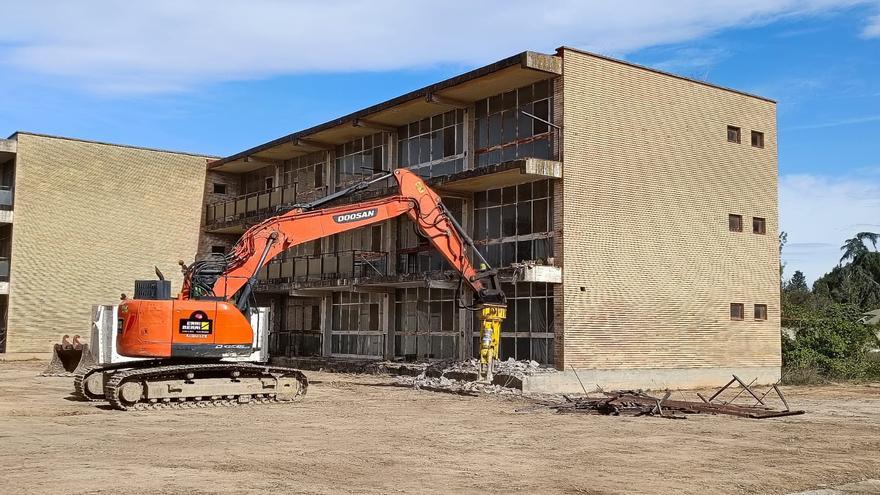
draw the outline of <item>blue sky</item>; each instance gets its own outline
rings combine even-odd
[[[740,0],[732,10],[729,2],[687,0],[668,2],[557,2],[535,14],[535,2],[505,1],[425,3],[390,0],[359,2],[344,0],[282,2],[275,0],[229,0],[222,11],[208,0],[156,0],[148,4],[102,0],[58,2],[36,0],[5,7],[4,29],[0,33],[0,136],[22,130],[224,156],[527,49],[550,53],[563,43],[766,96],[778,100],[781,226],[790,236],[784,255],[788,274],[799,268],[812,280],[835,265],[841,241],[859,231],[880,231],[880,1],[782,0]],[[463,13],[473,29],[458,29]]]

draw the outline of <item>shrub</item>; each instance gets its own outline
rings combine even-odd
[[[878,347],[877,328],[859,323],[863,311],[857,306],[834,303],[812,306],[783,303],[783,328],[796,331],[793,339],[783,334],[783,363],[787,383],[812,383],[826,379],[867,380],[880,378],[880,363],[871,358],[870,351]]]

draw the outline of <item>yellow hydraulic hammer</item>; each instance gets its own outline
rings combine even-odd
[[[480,331],[480,358],[479,381],[484,382],[491,382],[493,378],[494,368],[494,363],[498,358],[499,354],[501,323],[506,317],[506,306],[502,305],[488,305],[481,308],[480,313],[481,328]]]

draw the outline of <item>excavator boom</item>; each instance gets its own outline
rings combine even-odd
[[[475,292],[479,301],[505,303],[497,287],[488,287],[486,279],[471,263],[466,249],[474,245],[444,206],[438,195],[423,183],[421,178],[406,169],[397,169],[392,174],[399,184],[399,194],[371,201],[317,210],[298,208],[268,219],[245,232],[233,250],[226,270],[213,284],[211,295],[228,301],[251,282],[258,270],[269,260],[296,245],[406,215],[412,220],[421,233]]]

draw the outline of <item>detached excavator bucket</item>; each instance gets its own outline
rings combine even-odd
[[[64,335],[59,343],[53,344],[53,354],[50,362],[46,369],[41,373],[41,376],[73,376],[76,370],[84,366],[89,366],[95,362],[88,349],[88,345],[80,342],[80,336],[76,334],[71,342],[68,335]]]

